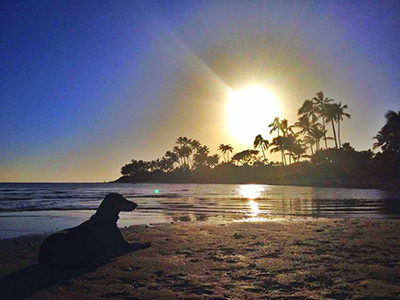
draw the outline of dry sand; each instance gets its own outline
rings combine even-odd
[[[151,227],[135,226],[122,230],[127,240],[134,242],[152,242],[152,247],[118,257],[112,262],[95,269],[80,270],[56,269],[47,269],[39,267],[36,260],[39,247],[45,236],[27,236],[15,239],[0,241],[0,299],[98,299],[400,299],[400,220],[362,219],[287,219],[266,222],[246,222],[214,224],[200,223],[178,223],[171,225]]]

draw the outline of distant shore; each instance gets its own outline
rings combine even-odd
[[[118,257],[114,262],[106,264],[96,269],[81,270],[67,269],[45,269],[37,266],[37,254],[44,235],[27,236],[14,239],[0,241],[0,291],[1,299],[23,299],[27,297],[45,299],[225,299],[256,299],[267,298],[316,299],[327,298],[344,299],[373,298],[396,299],[400,293],[400,243],[398,236],[400,220],[364,219],[322,219],[290,218],[271,219],[264,222],[222,222],[213,224],[197,223],[176,223],[172,225],[150,227],[134,226],[121,230],[129,242],[152,243],[150,248]]]

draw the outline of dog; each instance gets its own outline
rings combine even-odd
[[[126,241],[117,226],[118,215],[122,211],[132,211],[136,209],[138,205],[136,203],[129,201],[123,196],[117,193],[111,193],[106,196],[93,216],[87,221],[76,227],[63,230],[47,237],[43,242],[39,250],[38,260],[40,265],[46,267],[96,267],[108,261],[112,258],[122,254],[149,247],[151,244],[132,244]]]

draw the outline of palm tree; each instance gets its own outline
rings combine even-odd
[[[181,166],[184,162],[184,157],[182,153],[181,148],[177,146],[174,146],[172,150],[175,154],[178,159],[179,166]]]
[[[153,160],[150,162],[149,163],[149,167],[151,171],[158,170],[156,169],[161,169],[161,161],[159,158],[155,160]]]
[[[283,142],[284,150],[287,151],[287,155],[289,156],[289,166],[292,162],[292,157],[295,162],[299,160],[302,154],[304,154],[306,148],[301,140],[297,138],[297,134],[290,134],[284,137],[283,138]]]
[[[258,134],[255,139],[253,144],[254,148],[254,149],[259,148],[261,148],[264,158],[264,160],[267,160],[265,153],[266,149],[267,151],[269,147],[269,142],[268,140],[264,140],[261,134]]]
[[[373,149],[380,147],[382,148],[383,152],[389,151],[395,153],[399,158],[400,154],[400,111],[397,112],[390,110],[385,114],[386,123],[381,129],[378,133],[376,137],[372,137],[378,141],[373,144]]]
[[[179,162],[179,158],[176,153],[171,151],[167,151],[164,156],[168,159],[172,161],[174,163]]]
[[[192,140],[191,139],[190,144],[193,150],[195,150],[195,152],[196,154],[198,150],[201,145],[201,143],[197,140]]]
[[[201,166],[206,164],[208,156],[209,152],[209,148],[206,146],[200,146],[197,152],[194,156],[194,160],[197,166]]]
[[[338,145],[336,132],[334,124],[334,122],[338,120],[338,109],[339,105],[335,103],[326,103],[328,104],[324,104],[324,108],[321,112],[321,116],[322,116],[324,121],[327,123],[331,122],[332,126],[333,133],[334,135],[335,147],[338,148]]]
[[[341,106],[341,102],[339,102],[337,109],[337,113],[338,131],[338,137],[339,145],[341,146],[340,128],[340,122],[343,121],[343,117],[351,118],[351,115],[347,113],[346,113],[343,111],[349,107],[346,105]]]
[[[315,145],[316,145],[316,140],[313,136],[312,133],[311,135],[307,135],[303,137],[303,140],[304,144],[310,145],[311,147]],[[312,151],[312,155],[314,154]]]
[[[392,110],[390,110],[385,113],[386,123],[383,129],[386,130],[396,131],[400,129],[400,111],[396,112]]]
[[[306,147],[301,140],[296,140],[291,150],[292,151],[293,159],[296,161],[294,162],[298,162],[303,154],[306,152]]]
[[[214,166],[218,165],[219,161],[219,155],[217,154],[213,154],[215,155],[209,156],[207,158],[207,164],[212,167],[216,167]]]
[[[185,161],[185,165],[187,168],[191,168],[191,164],[190,155],[191,155],[193,151],[192,147],[188,144],[185,145],[181,147],[181,152],[183,156]]]
[[[220,144],[218,148],[219,152],[220,150],[221,152],[222,153],[224,158],[224,162],[227,162],[226,157],[227,149],[227,145],[221,144]]]
[[[312,155],[314,154],[312,146],[311,139],[310,139],[313,126],[313,123],[311,123],[309,117],[306,115],[302,115],[299,119],[294,125],[294,126],[299,128],[302,129],[298,132],[299,134],[308,135],[309,142]]]
[[[153,171],[156,169],[156,162],[157,161],[153,160],[149,163],[149,168],[152,172]]]
[[[254,150],[248,149],[235,154],[232,158],[232,160],[243,165],[247,165],[248,164],[252,161],[256,160],[257,156],[259,152],[258,150]]]
[[[229,161],[229,151],[232,155],[234,149],[229,143],[227,146],[226,144],[226,148],[225,150],[227,154],[227,161]]]
[[[313,125],[310,132],[310,136],[316,145],[316,150],[320,150],[320,140],[324,138],[326,134],[327,130],[323,128],[323,125],[319,123],[317,123]]]
[[[274,132],[275,131],[277,131],[278,137],[280,136],[279,134],[282,129],[282,123],[280,121],[279,117],[275,117],[272,123],[268,125],[268,127],[272,127],[271,131],[270,129],[270,134]],[[282,156],[282,163],[285,159],[284,157],[284,153],[283,150],[281,154]],[[286,124],[287,126],[287,123]]]
[[[285,138],[284,142],[284,146],[285,150],[289,153],[287,154],[289,157],[289,165],[291,164],[291,160],[293,156],[293,150],[294,146],[296,143],[296,139],[294,135],[287,135]]]
[[[269,151],[272,153],[281,151],[282,155],[282,165],[286,165],[286,159],[284,154],[286,139],[288,138],[279,136],[277,137],[275,137],[272,142],[271,145],[276,146]]]
[[[383,151],[386,151],[388,148],[390,143],[389,136],[383,132],[381,131],[383,130],[379,131],[377,135],[372,138],[377,140],[373,145],[373,149],[375,149],[381,147]]]
[[[176,156],[176,160],[171,156],[172,157],[168,157],[165,155],[161,160],[161,169],[164,171],[170,171],[174,169],[174,163],[177,162],[178,158]],[[177,154],[173,153],[171,153],[175,155]],[[169,152],[168,150],[167,152]]]
[[[180,146],[187,146],[191,144],[192,140],[186,137],[178,137],[175,143]]]
[[[287,136],[291,133],[292,134],[294,134],[293,129],[293,125],[290,125],[289,127],[288,121],[287,119],[283,119],[280,126],[283,136]]]
[[[176,141],[175,142],[176,145],[183,146],[186,144],[188,139],[186,138],[188,137],[178,137]]]
[[[306,99],[300,109],[298,111],[298,116],[307,116],[308,119],[312,119],[311,120],[310,122],[313,124],[317,122],[318,121],[318,117],[317,115],[319,111],[319,108],[312,100]]]
[[[278,137],[280,132],[281,127],[281,123],[279,117],[275,117],[272,123],[268,125],[268,127],[272,127],[271,131],[270,129],[270,134],[271,134],[275,131],[277,131]]]
[[[326,108],[326,105],[329,104],[335,100],[328,98],[330,97],[325,97],[324,93],[321,91],[317,93],[316,92],[316,97],[313,97],[312,99],[317,107],[318,107],[318,111],[317,113],[321,118],[322,116],[322,123],[324,130],[325,128],[325,121],[326,121],[323,116],[323,115],[327,113],[325,112]],[[328,148],[327,146],[327,142],[326,133],[324,137],[325,145],[326,149]]]

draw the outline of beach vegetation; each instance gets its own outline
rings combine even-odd
[[[133,160],[121,168],[122,177],[117,181],[124,182],[193,182],[216,183],[251,183],[292,184],[314,186],[370,186],[372,182],[383,181],[386,177],[399,177],[400,161],[400,111],[388,111],[385,115],[386,122],[374,138],[373,148],[365,151],[357,151],[347,142],[342,142],[342,124],[345,119],[350,119],[351,115],[347,112],[348,106],[329,98],[321,90],[313,98],[305,100],[297,112],[298,120],[291,124],[288,119],[276,117],[265,125],[270,128],[270,135],[275,134],[270,141],[260,134],[256,135],[253,142],[252,149],[247,149],[234,153],[231,144],[220,144],[217,149],[223,155],[212,154],[209,147],[203,144],[198,140],[182,136],[177,138],[171,150],[166,151],[164,156],[151,161]],[[272,153],[281,153],[281,162],[275,162],[268,157],[268,150]],[[334,141],[333,147],[329,147],[328,141]]]

